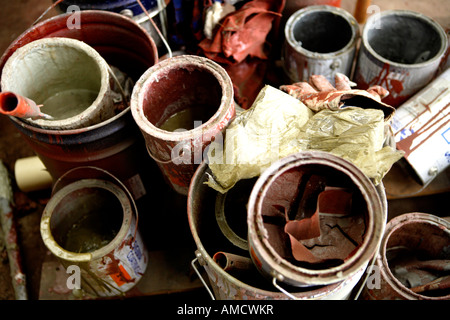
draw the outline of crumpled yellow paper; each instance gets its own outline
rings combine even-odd
[[[298,151],[303,150],[317,150],[326,151],[350,161],[354,164],[370,178],[371,178],[374,184],[378,185],[394,163],[402,157],[403,153],[390,146],[384,146],[385,136],[385,124],[383,111],[376,109],[365,109],[357,107],[346,107],[337,111],[327,110],[323,110],[315,114],[306,124],[302,129],[298,139]]]
[[[326,151],[342,157],[352,162],[362,170],[375,184],[379,184],[394,162],[400,159],[403,154],[389,146],[382,147],[385,137],[384,128],[385,124],[383,111],[375,109],[366,109],[355,107],[347,107],[336,111],[325,110],[315,113],[297,99],[282,91],[267,85],[260,92],[250,108],[237,115],[227,128],[224,139],[217,139],[210,144],[208,152],[208,164],[212,174],[208,176],[207,184],[214,189],[222,193],[226,192],[236,184],[239,180],[257,177],[273,163],[280,159],[297,152],[308,150],[319,150]]]

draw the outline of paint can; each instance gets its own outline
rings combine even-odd
[[[371,181],[355,165],[344,159],[322,151],[305,151],[289,156],[278,161],[262,173],[255,185],[249,198],[247,223],[249,228],[248,235],[249,248],[253,261],[263,275],[271,279],[297,287],[304,287],[334,283],[356,276],[361,269],[366,267],[378,249],[386,222],[387,212],[379,192],[384,193],[382,186],[377,189]],[[325,179],[327,186],[345,188],[352,194],[351,201],[351,209],[344,216],[353,217],[351,221],[346,221],[346,226],[355,226],[359,231],[345,231],[339,222],[333,222],[324,226],[320,224],[320,234],[331,234],[336,227],[345,235],[352,234],[352,247],[343,250],[345,241],[342,237],[328,240],[321,243],[333,244],[333,252],[342,252],[339,257],[332,257],[336,261],[325,264],[291,259],[288,251],[280,249],[279,243],[283,240],[284,233],[279,233],[277,224],[273,224],[269,221],[267,216],[272,216],[271,207],[283,199],[274,201],[274,192],[280,194],[286,191],[290,182],[289,176],[293,174],[299,174],[301,178],[315,175]],[[315,245],[305,244],[305,246],[315,248]],[[319,205],[313,208],[319,213]],[[326,257],[327,252],[323,252],[321,257]],[[279,193],[275,190],[285,190]],[[320,213],[320,220],[324,219]]]
[[[234,273],[230,270],[226,271],[220,261],[214,261],[221,252],[226,252],[250,259],[250,254],[248,248],[244,250],[232,244],[222,232],[214,216],[217,192],[206,185],[208,174],[212,173],[204,161],[198,168],[192,180],[188,197],[188,219],[191,232],[197,248],[192,265],[213,299],[222,300],[287,300],[291,299],[308,300],[345,300],[350,298],[353,289],[366,269],[362,268],[354,275],[335,283],[304,288],[287,286],[281,283],[275,286],[262,275],[252,262],[252,268],[245,264],[245,273]],[[206,273],[207,280],[203,276],[199,269],[199,265]]]
[[[112,77],[109,72],[109,67],[105,60],[93,48],[81,41],[73,39],[56,37],[36,40],[18,49],[6,62],[2,72],[1,83],[2,90],[13,92],[33,100],[36,104],[41,105],[40,111],[52,117],[52,120],[42,119],[35,120],[28,118],[23,120],[34,126],[54,130],[66,130],[82,128],[104,121],[114,115],[113,101],[110,84]]]
[[[148,254],[137,227],[138,219],[138,213],[132,196],[123,184],[113,176],[106,172],[97,168],[79,167],[61,177],[55,185],[52,195],[43,212],[40,225],[41,236],[45,245],[50,251],[73,276],[67,283],[69,289],[77,289],[73,293],[75,297],[108,297],[122,295],[135,286],[143,276],[147,267],[148,259]],[[99,178],[85,178],[74,181],[71,175],[80,170],[90,171],[95,173]]]
[[[321,5],[327,5],[331,6],[340,7],[341,5],[341,0],[286,0],[285,11],[292,14],[293,11],[298,11],[296,10],[301,9],[308,6]]]
[[[150,175],[149,164],[142,164],[142,159],[147,156],[143,139],[132,117],[130,108],[126,107],[123,111],[104,121],[84,128],[67,130],[52,130],[35,127],[21,119],[9,117],[13,124],[42,161],[55,182],[63,174],[70,169],[81,166],[94,166],[107,170],[123,181],[134,195],[136,200],[147,192],[146,175]],[[63,14],[43,21],[30,28],[12,42],[0,60],[0,70],[2,70],[6,62],[17,49],[38,39],[56,37],[64,37],[82,41],[96,50],[106,61],[110,65],[117,67],[135,81],[150,67],[158,62],[158,55],[155,43],[145,30],[133,21],[119,14],[103,11],[80,11],[80,29],[74,28],[68,28],[67,24],[72,14]]]
[[[149,155],[156,161],[168,183],[175,191],[183,195],[187,195],[190,182],[195,170],[204,158],[204,151],[214,137],[221,133],[235,114],[232,83],[226,71],[219,65],[210,59],[198,56],[182,55],[162,61],[145,72],[134,87],[131,102],[132,114],[145,139]]]
[[[391,93],[382,101],[396,108],[429,83],[435,76],[447,48],[447,37],[445,32],[439,24],[430,18],[420,13],[404,10],[389,10],[380,13],[371,15],[364,26],[361,43],[354,79],[360,89],[365,89],[374,85],[380,85]]]
[[[404,157],[413,169],[419,180],[424,185],[426,185],[447,168],[450,164],[450,68],[441,74],[428,85],[400,106],[398,108],[392,120],[391,124],[397,148],[405,152]]]
[[[93,1],[63,0],[58,7],[63,12],[76,12],[73,10],[101,10],[118,13],[127,17],[133,20],[147,31],[154,40],[156,45],[161,48],[162,42],[147,15],[136,0],[101,1],[103,0]],[[161,31],[163,35],[167,38],[167,33],[168,25],[166,12],[166,8],[171,0],[141,0],[142,4],[150,16]]]
[[[309,81],[310,75],[323,75],[332,83],[334,83],[334,74],[341,73],[351,77],[351,73],[356,50],[356,46],[359,33],[359,28],[358,24],[352,15],[343,9],[331,6],[309,6],[292,14],[287,21],[285,28],[285,41],[282,55],[284,72],[289,78],[291,82]]]
[[[423,291],[424,287],[416,284],[431,280],[429,272],[433,271],[445,275],[448,279],[448,264],[450,244],[450,223],[445,219],[426,213],[414,212],[400,215],[390,220],[387,225],[375,263],[376,270],[372,275],[373,281],[368,282],[363,291],[361,298],[367,300],[450,300],[447,278],[447,289]],[[419,267],[428,263],[428,268]]]

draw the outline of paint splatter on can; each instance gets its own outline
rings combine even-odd
[[[405,158],[412,167],[416,173],[421,182],[425,185],[434,179],[439,173],[444,171],[450,164],[450,69],[447,69],[428,85],[403,104],[397,109],[392,121],[391,126],[393,130],[397,148],[405,152]]]
[[[370,16],[363,29],[361,45],[354,77],[359,88],[364,90],[373,85],[379,85],[391,92],[383,101],[396,108],[429,83],[435,76],[447,48],[447,37],[445,32],[439,24],[423,14],[405,10],[389,10]]]

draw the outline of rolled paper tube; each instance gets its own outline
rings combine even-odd
[[[42,162],[37,156],[33,156],[16,160],[14,171],[15,171],[15,178],[17,185],[21,191],[25,192],[29,192],[47,189],[52,186],[52,178],[51,176]]]
[[[230,253],[220,251],[214,254],[213,259],[223,270],[227,272],[242,271],[249,271],[254,267],[251,259],[246,257]]]

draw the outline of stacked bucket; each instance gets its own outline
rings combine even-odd
[[[134,21],[116,13],[104,11],[87,10],[79,12],[80,28],[69,28],[68,20],[72,13],[62,14],[39,23],[27,30],[10,45],[1,59],[2,81],[2,92],[11,92],[54,108],[40,109],[52,118],[31,118],[23,119],[11,116],[11,121],[38,156],[53,178],[54,186],[52,196],[44,211],[41,224],[42,237],[49,250],[66,266],[79,266],[82,276],[82,289],[92,296],[116,296],[133,287],[142,277],[146,269],[148,256],[137,227],[138,214],[135,202],[146,192],[149,169],[141,159],[146,156],[145,143],[133,119],[128,105],[129,97],[120,91],[126,87],[126,81],[118,81],[125,78],[135,82],[150,67],[158,62],[157,48],[153,40],[145,30]],[[107,237],[97,243],[96,248],[72,247],[68,246],[70,235],[89,218],[104,222],[115,220]],[[99,215],[106,210],[116,218]],[[96,230],[100,238],[104,230]],[[95,237],[93,229],[84,229],[92,232],[91,237]],[[113,208],[107,205],[112,203],[116,204]]]

